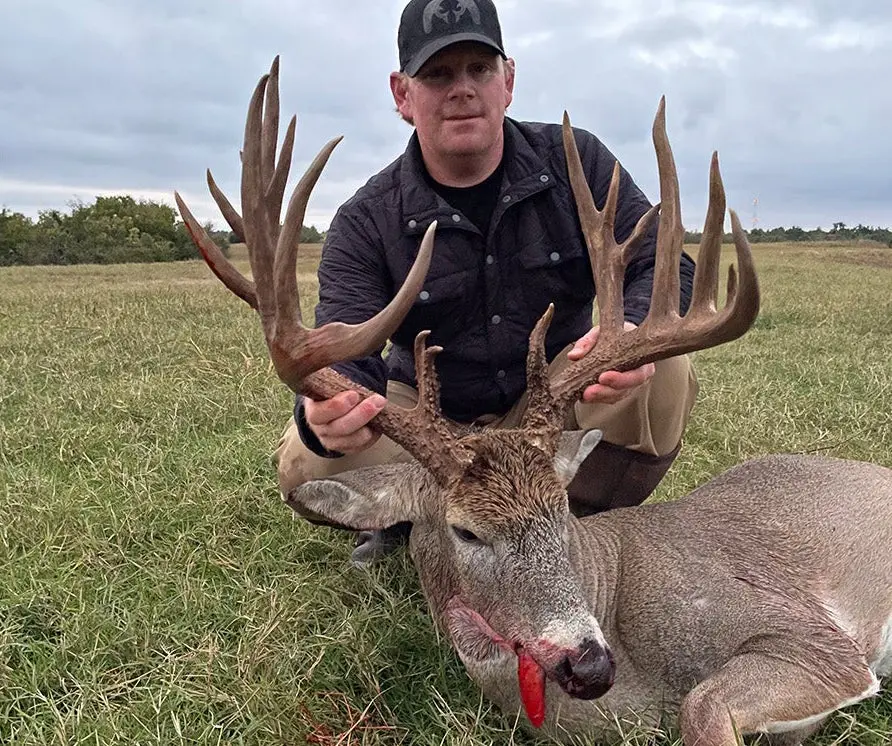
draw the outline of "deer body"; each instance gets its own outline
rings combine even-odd
[[[487,479],[485,468],[447,494],[417,463],[366,468],[303,485],[288,498],[299,511],[354,525],[384,524],[399,518],[415,521],[409,547],[434,619],[448,635],[472,679],[504,712],[515,714],[522,708],[518,677],[518,650],[528,651],[547,675],[545,729],[554,735],[609,735],[635,724],[650,726],[674,721],[679,712],[686,744],[733,745],[733,731],[785,733],[783,744],[794,744],[833,711],[878,693],[880,676],[892,674],[892,470],[866,463],[811,456],[774,456],[745,462],[677,501],[610,511],[580,520],[532,497],[573,478],[505,435],[496,462],[486,464],[504,477],[498,496],[490,492],[480,511],[501,511],[496,527],[466,513],[459,520],[484,536],[499,534],[489,547],[470,547],[453,535],[449,503],[474,505],[477,479]],[[606,650],[615,676],[599,683],[603,670],[572,671],[580,658]],[[574,441],[561,448],[587,447]]]
[[[892,471],[874,465],[812,457],[771,457],[740,465],[678,501],[609,512],[581,520],[570,517],[569,556],[583,595],[599,624],[616,662],[616,678],[610,690],[598,700],[571,699],[555,683],[548,684],[548,725],[554,732],[585,733],[615,732],[619,722],[655,725],[662,716],[678,713],[686,694],[749,646],[782,653],[821,689],[823,676],[846,681],[836,691],[816,696],[811,715],[825,713],[845,705],[876,693],[876,677],[892,674]],[[460,641],[458,650],[469,673],[491,699],[509,713],[520,709],[516,658],[510,651],[496,649],[481,661],[462,650]],[[794,730],[804,718],[755,723],[759,732]],[[430,567],[418,566],[422,579],[430,575]]]

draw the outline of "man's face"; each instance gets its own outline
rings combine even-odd
[[[397,75],[391,76],[391,87],[400,114],[415,125],[423,151],[439,157],[479,155],[501,142],[504,113],[512,99],[514,78],[513,61],[502,63],[498,54],[483,44],[464,42],[448,46],[427,61],[413,79]]]

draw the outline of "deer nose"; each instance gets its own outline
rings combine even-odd
[[[567,694],[578,699],[594,699],[604,695],[613,685],[615,673],[615,663],[609,648],[594,641],[586,639],[578,648],[567,655],[558,667],[558,682]]]

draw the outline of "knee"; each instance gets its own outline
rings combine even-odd
[[[276,466],[280,490],[283,496],[288,494],[291,490],[307,481],[309,477],[306,472],[305,462],[308,451],[299,434],[295,421],[291,418],[282,435],[273,456],[273,461]]]
[[[657,439],[661,441],[659,453],[675,447],[682,435],[694,406],[699,388],[696,376],[689,357],[684,355],[656,362],[654,376],[650,383],[646,405],[648,418],[656,434],[666,431],[665,438],[658,435]]]
[[[685,746],[732,746],[738,743],[736,731],[728,707],[712,694],[698,687],[689,693],[683,700],[679,716],[679,727]]]
[[[691,359],[687,354],[658,361],[654,364],[654,375],[651,381],[651,389],[660,394],[664,393],[673,398],[684,398],[688,397],[692,399],[696,396],[699,387]]]

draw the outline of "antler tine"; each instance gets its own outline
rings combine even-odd
[[[729,266],[726,305],[721,313],[726,317],[722,322],[727,328],[726,334],[731,338],[736,338],[746,332],[758,316],[760,301],[759,285],[752,254],[745,231],[735,210],[729,210],[737,260],[738,273],[736,275],[733,266]]]
[[[405,446],[410,452],[423,454],[419,459],[437,476],[450,478],[458,473],[457,465],[468,463],[472,455],[460,443],[458,439],[464,433],[461,429],[442,417],[439,398],[440,386],[435,367],[435,358],[443,349],[439,346],[426,346],[429,331],[422,331],[416,337],[414,345],[418,399],[416,406],[404,414],[413,424],[410,434],[414,441],[410,446]],[[431,440],[430,434],[437,436]]]
[[[191,238],[211,270],[223,283],[228,289],[256,310],[258,306],[255,284],[246,278],[230,263],[221,250],[208,235],[204,228],[198,222],[178,192],[174,192],[175,200]]]
[[[660,100],[653,127],[653,142],[657,155],[661,194],[660,213],[650,314],[648,318],[663,320],[668,317],[677,317],[679,313],[680,283],[678,270],[684,237],[684,229],[682,223],[678,179],[673,155],[666,131],[665,106],[665,95]]]
[[[263,114],[261,145],[261,177],[265,188],[272,182],[276,164],[276,150],[278,133],[280,108],[278,83],[279,77],[279,56],[277,55],[272,62],[269,74]]]
[[[726,208],[726,199],[719,168],[718,155],[714,151],[710,165],[709,199],[701,242],[701,250],[698,255],[695,276],[694,291],[690,309],[694,311],[701,309],[716,310],[719,272],[720,249],[723,238],[723,227]]]
[[[284,222],[278,237],[274,267],[274,275],[276,279],[275,294],[277,305],[277,319],[280,323],[301,322],[301,314],[296,276],[296,263],[299,245],[300,235],[310,194],[335,147],[340,143],[343,137],[337,137],[328,142],[317,155],[305,172],[295,189],[289,202]]]
[[[275,215],[280,215],[286,184],[289,176],[296,130],[296,116],[292,116],[289,122],[283,142],[279,159],[267,190],[267,197],[271,202],[272,210]]]
[[[710,198],[704,235],[699,255],[691,307],[683,318],[679,317],[679,265],[685,233],[680,219],[680,205],[677,175],[665,128],[665,100],[661,99],[654,126],[654,141],[659,166],[661,189],[661,216],[657,239],[657,254],[652,302],[648,316],[638,328],[613,336],[601,334],[594,348],[581,360],[567,367],[551,381],[551,391],[562,413],[601,373],[611,370],[630,370],[647,363],[729,342],[746,332],[757,316],[759,307],[759,288],[750,248],[736,213],[730,211],[739,269],[739,279],[732,266],[729,272],[727,300],[724,309],[716,311],[719,252],[721,247],[725,199],[716,157],[711,166]],[[583,226],[589,223],[584,217],[591,211],[584,190],[574,188]],[[631,246],[646,233],[645,225],[651,218],[653,209],[641,219],[624,248]],[[620,297],[615,302],[611,320],[623,309]],[[596,268],[597,293],[602,294],[601,276]],[[626,259],[624,252],[622,268],[610,271],[622,274]],[[568,163],[574,161],[568,146]],[[593,258],[593,268],[602,265]]]
[[[207,171],[207,181],[209,189],[224,218],[227,222],[240,241],[244,241],[244,225],[241,217],[216,183],[209,168]]]
[[[607,336],[620,333],[623,327],[622,305],[622,293],[624,264],[621,248],[617,246],[613,231],[619,184],[619,163],[615,166],[603,212],[597,209],[586,179],[568,115],[565,111],[563,119],[563,141],[566,153],[569,177],[576,202],[582,229],[586,242],[596,286],[601,330]]]
[[[284,193],[291,166],[296,126],[296,117],[292,116],[285,134],[278,162],[276,162],[276,147],[278,132],[280,110],[279,89],[279,57],[276,55],[270,70],[262,128],[262,180],[265,187],[264,199],[268,202],[268,213],[276,218],[272,223],[274,241],[278,240],[279,224]]]
[[[548,373],[548,365],[545,348],[545,338],[554,314],[554,305],[550,304],[531,332],[527,359],[527,390],[529,399],[527,408],[521,421],[520,429],[526,432],[532,442],[547,452],[555,451],[562,428],[564,413],[557,400],[552,394]]]
[[[258,309],[267,339],[272,332],[271,326],[275,316],[275,304],[273,274],[274,253],[272,228],[264,205],[265,188],[262,177],[262,119],[264,99],[270,75],[266,74],[260,78],[251,99],[246,120],[242,157],[241,202],[245,236],[254,281],[258,291]]]

